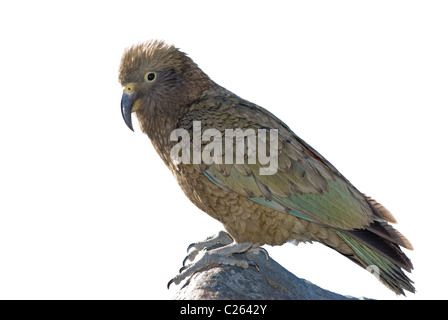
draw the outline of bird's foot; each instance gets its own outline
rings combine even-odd
[[[187,261],[193,261],[200,251],[204,249],[210,249],[218,245],[228,245],[234,242],[231,236],[227,233],[221,230],[219,233],[213,236],[209,237],[205,240],[190,244],[187,249],[188,254],[183,261],[183,266],[185,266]]]
[[[213,236],[207,238],[206,240],[190,244],[187,249],[188,255],[184,258],[183,262],[183,266],[185,266],[188,260],[189,261],[193,262],[195,258],[201,250],[209,250],[216,246],[220,245],[222,246],[232,244],[234,241],[232,237],[227,233],[221,230],[219,233]],[[268,251],[261,247],[256,246],[248,250],[257,255],[258,255],[261,250],[265,255],[267,260],[269,259]]]
[[[258,265],[253,261],[243,257],[234,256],[234,254],[240,254],[250,251],[256,254],[258,254],[261,249],[268,259],[269,257],[266,250],[252,243],[236,243],[226,232],[220,232],[218,235],[201,242],[190,245],[188,249],[195,248],[184,260],[184,266],[180,270],[179,274],[168,282],[168,289],[172,283],[178,284],[196,273],[204,270],[213,265],[229,265],[247,268],[252,265],[259,270]],[[185,262],[189,260],[192,261],[198,256],[198,253],[201,253],[200,258],[195,262],[189,265],[185,265]],[[207,249],[218,244],[224,244],[224,246],[209,250]]]

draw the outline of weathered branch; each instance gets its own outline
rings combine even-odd
[[[174,299],[182,300],[185,299],[198,300],[202,299],[215,300],[232,300],[236,299],[247,300],[357,300],[357,298],[341,295],[321,288],[304,279],[300,279],[284,268],[270,257],[268,260],[261,251],[258,255],[251,252],[248,252],[241,255],[244,257],[255,262],[259,266],[259,271],[254,265],[246,269],[239,267],[224,265],[212,266],[208,269],[192,276],[175,295]]]

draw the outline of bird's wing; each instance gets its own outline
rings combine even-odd
[[[222,160],[221,165],[215,162],[207,165],[195,165],[198,170],[214,183],[223,188],[237,193],[257,203],[270,208],[289,213],[310,221],[336,228],[347,230],[362,228],[372,223],[375,218],[386,218],[370,204],[366,197],[355,188],[326,160],[306,143],[295,135],[286,125],[266,110],[253,104],[235,97],[215,98],[200,102],[179,124],[184,127],[191,129],[192,121],[201,121],[201,133],[210,128],[217,129],[224,137],[226,130],[239,128],[248,133],[244,150],[244,164],[235,163],[236,156],[239,151],[235,142],[232,147],[234,163],[228,163],[224,157],[231,151],[223,145],[221,156]],[[278,145],[276,149],[278,156],[278,163],[275,174],[262,174],[262,168],[267,168],[269,164],[261,164],[257,155],[255,164],[248,161],[250,155],[247,146],[250,134],[248,129],[252,129],[253,133],[259,137],[259,129],[264,129],[268,132],[271,128],[278,130]],[[266,139],[266,149],[270,150],[271,145],[269,132]],[[202,142],[203,149],[209,142]]]

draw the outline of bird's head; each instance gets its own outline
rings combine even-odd
[[[209,79],[188,56],[172,45],[168,45],[161,41],[152,41],[135,45],[125,50],[121,62],[119,72],[119,80],[124,88],[121,104],[121,109],[124,120],[129,128],[133,130],[131,114],[136,111],[140,123],[143,127],[142,123],[151,119],[156,122],[159,117],[176,121],[189,104],[198,98],[210,84]]]

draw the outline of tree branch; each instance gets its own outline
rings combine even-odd
[[[212,266],[208,269],[192,276],[180,289],[173,298],[180,300],[188,299],[193,300],[200,300],[204,299],[213,300],[315,300],[359,300],[357,298],[341,295],[321,288],[304,279],[300,279],[284,268],[270,257],[268,260],[261,251],[258,255],[251,252],[248,252],[240,255],[243,257],[254,262],[258,265],[259,271],[255,266],[250,266],[246,269],[239,267],[227,265],[220,265]]]

